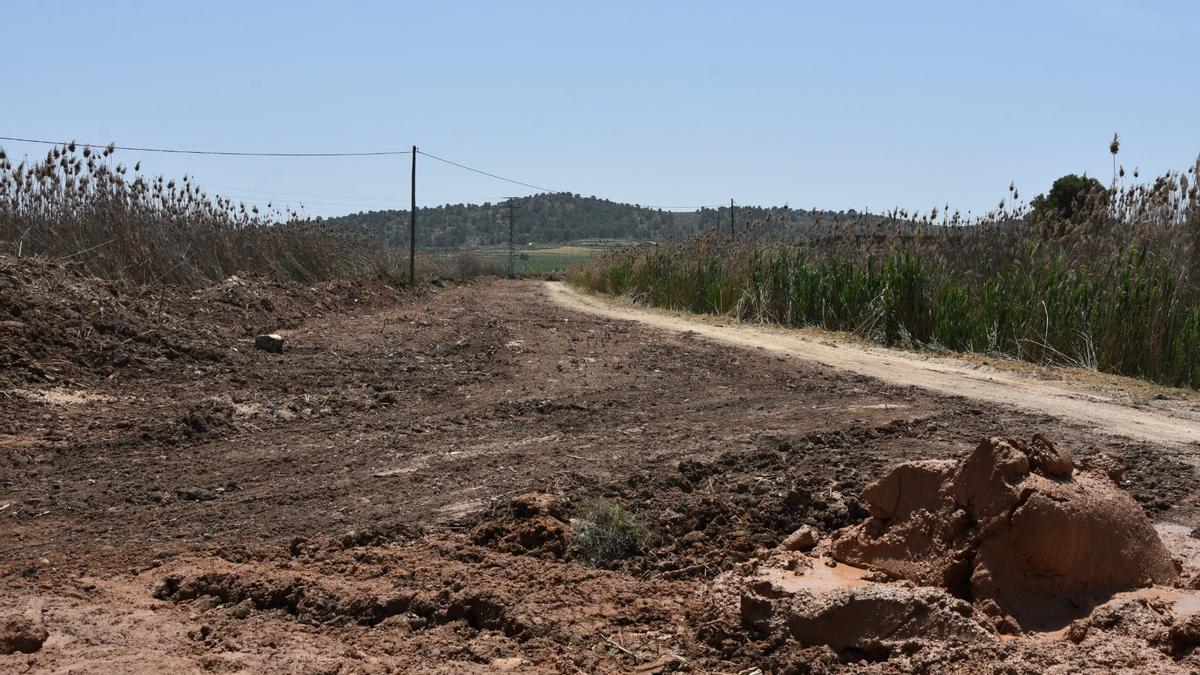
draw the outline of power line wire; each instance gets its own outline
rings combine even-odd
[[[418,149],[418,154],[479,174],[507,182],[549,193],[568,192],[560,190],[556,190],[524,182],[475,168],[450,160],[430,154]],[[669,209],[690,209],[697,210],[705,208],[718,208],[722,205],[678,206],[663,206],[634,204],[644,208],[668,210]]]
[[[225,195],[224,191],[231,191],[248,194],[271,197],[308,199],[317,200],[334,200],[338,203],[377,202],[397,203],[398,197],[388,197],[336,194],[309,192],[291,192],[287,191],[214,184],[206,183],[203,188],[207,191],[213,191]]]
[[[217,151],[157,148],[79,143],[75,141],[56,141],[0,136],[0,140],[56,146],[75,145],[86,148],[110,148],[126,151],[177,154],[219,156],[258,157],[346,157],[410,155],[414,150],[355,152],[261,152]],[[416,149],[417,154],[472,172],[499,180],[548,193],[564,192],[510,178],[476,168]],[[643,208],[666,210],[697,210],[711,208],[721,208],[721,205],[677,206],[634,204]]]
[[[412,150],[359,152],[244,152],[171,149],[125,146],[88,144],[71,141],[63,142],[0,136],[0,140],[47,145],[64,146],[73,144],[87,148],[97,148],[101,149],[111,147],[117,150],[177,154],[255,157],[337,157],[405,155],[411,154]]]
[[[554,193],[560,191],[531,184],[516,180],[478,169],[443,158],[418,150],[418,154],[476,173],[507,182],[531,188],[540,191]]]

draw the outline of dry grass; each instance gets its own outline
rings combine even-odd
[[[188,176],[178,180],[141,176],[139,164],[130,168],[115,161],[113,147],[98,152],[71,144],[51,149],[40,163],[15,165],[0,149],[0,245],[13,255],[75,260],[94,276],[125,279],[138,283],[175,283],[198,286],[242,271],[267,272],[302,281],[380,273],[405,268],[374,240],[345,230],[332,231],[321,222],[302,218],[297,213],[251,207],[217,196],[210,197]]]
[[[653,536],[646,522],[639,516],[615,504],[605,502],[594,504],[584,509],[573,521],[574,543],[580,558],[587,562],[605,564],[624,559],[641,551],[652,541]]]

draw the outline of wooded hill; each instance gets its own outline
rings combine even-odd
[[[724,233],[730,229],[729,206],[686,212],[661,210],[568,193],[548,193],[515,199],[515,239],[518,244],[567,242],[587,239],[662,240],[681,235],[689,235],[718,227]],[[508,242],[508,202],[446,205],[418,210],[418,241],[423,247],[448,248],[495,245]],[[756,220],[758,233],[800,232],[818,217],[826,220],[838,214],[798,209],[737,206],[734,213],[735,227],[740,230]],[[409,213],[406,209],[356,213],[326,220],[330,225],[364,229],[371,234],[382,235],[388,244],[407,247],[409,232]],[[840,215],[854,217],[856,213],[849,211]]]

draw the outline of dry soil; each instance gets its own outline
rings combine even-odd
[[[986,436],[1042,434],[1084,459],[1103,450],[1128,460],[1122,485],[1183,551],[1198,519],[1196,450],[1175,426],[1158,435],[1114,427],[1110,407],[1090,417],[946,391],[901,377],[875,377],[779,351],[734,346],[706,338],[701,329],[665,330],[633,320],[633,309],[595,313],[553,301],[542,282],[490,280],[405,293],[381,281],[307,287],[254,277],[234,279],[196,293],[134,289],[84,278],[68,267],[0,258],[0,608],[45,628],[49,636],[36,652],[0,655],[3,672],[586,672],[906,670],[915,662],[805,648],[722,623],[711,602],[713,579],[761,557],[803,524],[823,536],[867,518],[861,490],[899,460],[962,459]],[[1079,643],[1041,634],[945,649],[923,667],[940,672],[1062,672],[1115,667],[1103,640]],[[619,563],[587,564],[571,537],[572,519],[594,504],[615,504],[639,514],[655,536],[645,549]],[[1139,637],[1144,665],[1186,672],[1185,649],[1170,653]],[[287,341],[281,356],[253,349],[253,336],[273,329]]]

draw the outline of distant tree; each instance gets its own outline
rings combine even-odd
[[[1075,220],[1077,216],[1095,206],[1098,201],[1102,205],[1107,203],[1108,191],[1098,180],[1084,175],[1068,174],[1054,181],[1048,194],[1039,195],[1032,200],[1031,204],[1035,218],[1045,219]]]

